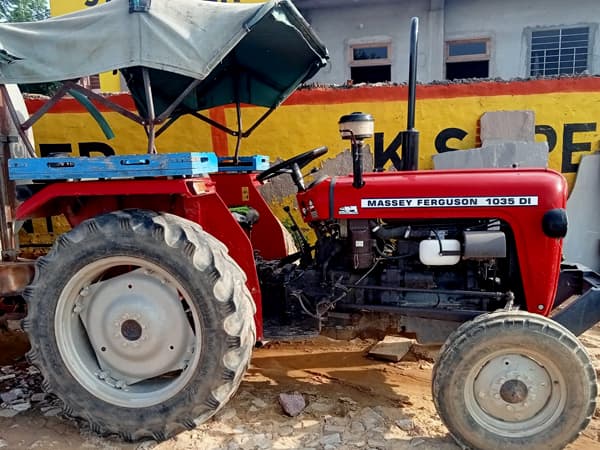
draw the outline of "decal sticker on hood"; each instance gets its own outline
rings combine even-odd
[[[418,208],[441,207],[478,207],[501,206],[538,206],[538,196],[524,196],[499,196],[477,197],[428,197],[406,198],[379,198],[361,199],[361,208]]]

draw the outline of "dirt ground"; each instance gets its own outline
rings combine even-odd
[[[110,438],[100,438],[70,420],[57,416],[51,398],[38,403],[31,401],[31,408],[10,418],[0,418],[0,449],[157,449],[161,450],[182,449],[352,449],[359,448],[382,449],[420,449],[451,450],[458,449],[435,412],[430,391],[432,362],[409,355],[409,361],[390,363],[370,359],[365,355],[374,342],[359,340],[345,342],[319,338],[308,342],[274,342],[254,352],[252,363],[236,396],[218,415],[207,423],[161,443],[151,441],[135,444],[126,444]],[[0,354],[4,365],[3,372],[18,371],[18,378],[34,392],[39,392],[39,374],[23,362],[13,362],[25,340],[13,334],[11,344],[13,355],[0,341]],[[569,446],[570,450],[600,449],[600,410],[578,440]],[[301,392],[309,405],[299,416],[292,418],[284,415],[278,401],[279,393]],[[581,337],[593,355],[600,361],[600,326]],[[0,384],[0,392],[7,389]]]

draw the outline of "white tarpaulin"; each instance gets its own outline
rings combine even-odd
[[[142,66],[176,73],[194,78],[204,79],[222,59],[247,33],[248,25],[258,20],[277,6],[278,2],[272,1],[265,4],[233,4],[212,2],[200,0],[154,0],[148,12],[129,13],[129,0],[113,0],[105,4],[67,15],[39,22],[0,24],[0,83],[33,83],[72,79],[125,67]]]

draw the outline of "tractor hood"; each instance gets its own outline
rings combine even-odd
[[[172,114],[177,115],[237,102],[267,107],[276,107],[301,83],[309,79],[325,64],[328,57],[327,50],[289,0],[273,0],[263,4],[224,3],[199,0],[155,0],[148,11],[129,13],[129,0],[112,0],[105,4],[67,15],[39,22],[0,24],[0,83],[34,83],[66,80],[118,69],[123,73],[140,111],[143,115],[146,103],[139,67],[149,68],[153,87],[153,99],[157,116],[182,94],[192,81],[201,80]]]

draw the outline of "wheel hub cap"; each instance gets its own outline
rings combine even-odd
[[[178,291],[165,280],[158,277],[146,270],[139,269],[104,281],[97,282],[81,291],[80,300],[74,311],[79,313],[101,369],[98,377],[121,388],[134,383],[185,368],[193,352],[194,340],[194,333],[182,306]]]
[[[135,341],[139,340],[142,334],[142,328],[139,322],[135,320],[129,319],[122,323],[121,328],[121,333],[125,339],[131,341]]]
[[[546,369],[535,361],[522,355],[511,354],[497,357],[492,359],[479,371],[474,381],[475,398],[478,405],[484,412],[497,419],[507,422],[520,422],[532,418],[545,407],[552,393],[552,382]]]
[[[515,404],[522,403],[527,397],[528,392],[527,387],[522,381],[513,379],[506,382],[501,386],[500,391],[500,395],[503,400],[508,403]]]

